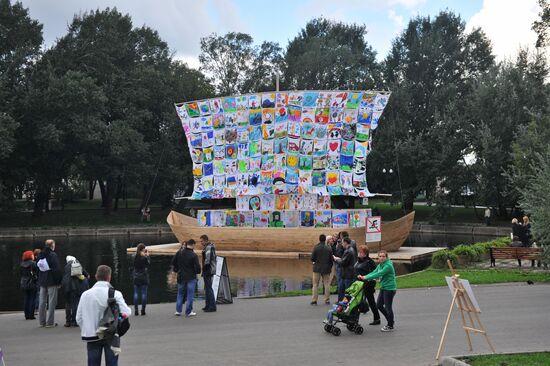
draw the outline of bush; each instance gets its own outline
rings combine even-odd
[[[432,266],[433,268],[442,269],[447,268],[447,260],[451,260],[451,262],[454,268],[456,268],[458,263],[458,259],[456,255],[451,251],[447,249],[436,252],[432,256]]]
[[[458,245],[458,246],[454,248],[452,252],[456,255],[458,256],[462,256],[467,261],[465,262],[470,262],[479,261],[480,259],[480,255],[479,255],[477,250],[472,247],[474,246],[470,245]]]
[[[490,242],[488,242],[492,244],[489,246],[500,247],[510,246],[510,245],[512,241],[510,237],[502,237],[504,238],[499,238],[494,240]]]

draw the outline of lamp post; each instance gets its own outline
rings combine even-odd
[[[386,192],[391,191],[388,193],[392,193],[390,188],[389,190],[388,188],[388,174],[391,176],[393,173],[394,172],[392,168],[387,169],[383,167],[382,172],[384,175],[384,185],[385,185],[384,189]]]

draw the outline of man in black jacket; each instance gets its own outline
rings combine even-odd
[[[175,316],[181,316],[184,298],[184,291],[186,294],[186,308],[185,313],[188,318],[197,315],[193,310],[194,295],[197,283],[197,274],[201,274],[201,269],[199,264],[198,257],[194,252],[195,242],[192,238],[176,253],[172,261],[173,271],[177,273],[178,292],[177,293],[176,309]]]
[[[326,236],[322,233],[319,238],[319,243],[314,248],[311,255],[311,259],[313,266],[313,279],[312,298],[311,305],[316,305],[318,297],[318,288],[319,280],[322,278],[324,290],[324,296],[325,304],[330,304],[330,275],[333,263],[331,247],[326,244]]]
[[[342,301],[345,295],[345,291],[353,282],[355,277],[354,272],[354,266],[356,259],[356,254],[351,244],[351,239],[348,237],[344,237],[342,241],[344,252],[341,258],[333,256],[333,260],[337,263],[339,263],[342,269],[341,268],[343,282],[343,286],[339,286],[338,291],[338,301]]]
[[[57,304],[58,288],[60,287],[63,273],[59,260],[55,251],[55,241],[49,238],[45,243],[45,249],[40,253],[37,264],[39,268],[38,283],[40,287],[39,302],[39,322],[41,327],[51,328],[58,325],[54,322],[55,310]],[[47,308],[47,315],[46,312],[46,306]]]
[[[367,245],[360,245],[358,249],[357,261],[354,267],[355,271],[355,276],[365,276],[375,270],[376,266],[375,262],[369,257],[369,251]],[[374,297],[375,291],[376,281],[371,281],[365,280],[364,282],[365,284],[364,293],[370,309],[371,309],[373,316],[373,322],[369,323],[369,325],[376,325],[380,324],[380,317],[376,302]]]

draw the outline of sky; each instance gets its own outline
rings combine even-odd
[[[161,38],[168,43],[176,58],[187,62],[190,67],[199,68],[200,38],[215,33],[222,35],[231,31],[249,33],[257,44],[266,41],[278,42],[284,49],[308,21],[321,16],[332,20],[366,25],[367,31],[365,38],[377,53],[378,60],[384,59],[390,49],[392,40],[401,33],[410,19],[419,16],[435,16],[442,10],[449,10],[459,14],[465,22],[467,31],[480,26],[492,42],[493,52],[498,60],[514,58],[520,46],[534,48],[536,35],[531,29],[532,22],[538,18],[539,7],[536,0],[342,0],[304,0],[300,1],[282,0],[265,3],[245,0],[91,0],[22,0],[23,5],[29,9],[31,17],[42,23],[46,48],[53,46],[58,38],[64,35],[75,14],[81,14],[90,10],[116,7],[120,12],[131,15],[135,27],[145,25],[158,31]]]

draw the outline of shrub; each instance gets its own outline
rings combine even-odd
[[[452,252],[456,255],[458,256],[462,256],[465,258],[466,262],[469,262],[478,261],[479,259],[478,251],[474,249],[471,245],[458,245],[458,246],[454,248]]]
[[[510,246],[511,242],[512,242],[511,238],[507,237],[502,237],[504,238],[499,238],[494,240],[488,243],[491,243],[491,246],[497,247]]]
[[[447,268],[447,260],[451,260],[452,265],[456,268],[458,263],[458,259],[456,255],[451,251],[447,249],[444,249],[433,254],[432,257],[432,266],[433,268],[442,269]]]
[[[488,252],[489,249],[482,243],[478,243],[471,245],[471,247],[476,253],[475,261],[479,261],[483,260],[483,258],[484,254]]]

